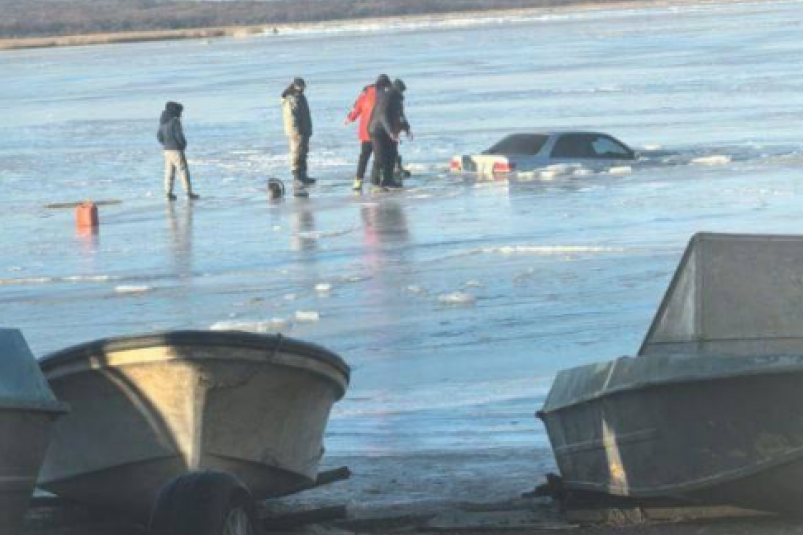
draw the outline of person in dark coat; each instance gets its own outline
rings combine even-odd
[[[406,133],[407,137],[412,140],[413,136],[409,122],[404,111],[404,94],[407,88],[405,83],[400,79],[395,79],[393,82],[393,87],[402,94],[401,130]],[[401,155],[398,150],[398,145],[401,143],[397,143],[397,153],[396,162],[394,170],[394,180],[399,183],[402,183],[402,178],[408,178],[411,176],[410,172],[404,169]]]
[[[173,190],[176,171],[178,171],[188,199],[193,200],[200,197],[192,191],[191,179],[185,154],[187,143],[180,120],[184,105],[172,101],[166,103],[165,108],[161,115],[157,138],[164,150],[165,167],[164,184],[166,198],[170,201],[176,200]]]
[[[301,78],[295,78],[290,86],[286,88],[282,94],[283,121],[285,132],[288,138],[290,151],[290,166],[293,177],[294,189],[294,195],[300,197],[308,196],[306,186],[314,184],[315,180],[308,176],[307,162],[309,149],[309,140],[313,133],[310,109],[304,92],[306,87],[305,81]]]
[[[369,123],[375,106],[377,94],[384,91],[391,86],[390,77],[381,73],[374,84],[365,87],[356,100],[352,110],[347,116],[343,124],[349,124],[359,119],[358,135],[361,145],[357,169],[353,187],[354,191],[361,191],[366,170],[373,151],[370,134],[368,130]]]
[[[379,177],[379,186],[383,189],[391,189],[400,188],[401,184],[394,179],[394,169],[397,158],[397,146],[401,132],[405,131],[409,134],[409,127],[404,116],[403,99],[401,92],[396,87],[391,87],[386,91],[377,95],[377,99],[369,125],[369,129],[374,155],[374,175]]]

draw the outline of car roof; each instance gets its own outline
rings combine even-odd
[[[550,136],[559,135],[571,134],[594,135],[602,135],[611,136],[611,134],[597,131],[578,130],[564,129],[565,130],[557,129],[552,129],[548,130],[536,130],[517,132],[512,133],[505,136],[506,137],[514,135],[546,135]]]

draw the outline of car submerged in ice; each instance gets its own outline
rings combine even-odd
[[[607,134],[594,132],[576,131],[521,133],[507,136],[487,150],[477,155],[465,155],[455,156],[450,162],[450,171],[458,173],[476,173],[480,175],[490,175],[540,173],[545,179],[560,174],[586,174],[603,172],[620,173],[629,172],[631,164],[640,158],[639,154],[617,139]]]

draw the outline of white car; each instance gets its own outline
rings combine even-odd
[[[470,172],[486,175],[525,172],[561,165],[575,165],[594,170],[608,169],[619,166],[626,166],[639,158],[639,154],[617,139],[607,134],[594,132],[576,131],[561,131],[512,134],[506,137],[481,154],[455,156],[450,162],[450,170],[454,172]]]

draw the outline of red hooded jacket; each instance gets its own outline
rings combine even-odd
[[[358,136],[361,142],[370,142],[371,140],[368,128],[369,124],[374,108],[376,100],[376,89],[375,85],[369,85],[364,88],[355,102],[353,109],[347,116],[348,122],[354,122],[358,117],[360,118]]]

